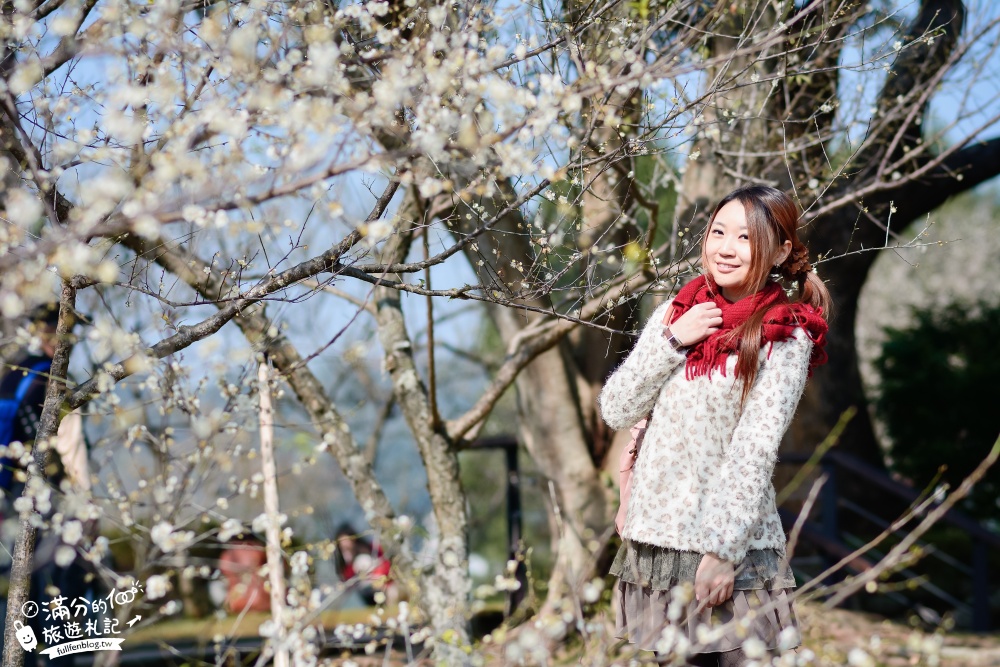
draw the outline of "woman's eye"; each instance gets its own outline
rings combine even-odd
[[[741,234],[739,238],[742,240],[748,240],[749,238],[747,234]]]

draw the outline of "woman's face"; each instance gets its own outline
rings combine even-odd
[[[710,226],[704,249],[704,258],[707,264],[706,268],[720,289],[723,297],[730,301],[735,301],[754,291],[745,287],[750,270],[751,256],[751,246],[748,234],[746,215],[743,204],[737,200],[733,200],[721,208]]]
[[[353,554],[355,550],[355,542],[353,538],[345,535],[341,535],[336,538],[337,543],[342,553],[349,553]]]

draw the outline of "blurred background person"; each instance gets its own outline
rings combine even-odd
[[[385,594],[385,598],[380,604],[395,604],[398,600],[398,588],[390,578],[391,563],[385,556],[377,540],[370,540],[358,533],[350,523],[343,523],[336,531],[336,541],[335,564],[339,577],[356,591],[367,605],[372,606],[376,604],[376,595],[379,591]]]

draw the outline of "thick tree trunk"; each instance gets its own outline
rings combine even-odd
[[[465,656],[460,647],[469,645],[469,597],[471,586],[468,570],[468,522],[466,497],[461,484],[456,450],[435,427],[422,381],[417,374],[399,302],[399,291],[382,288],[379,300],[379,339],[384,349],[396,399],[415,438],[425,466],[434,515],[439,529],[439,542],[431,571],[425,574],[419,605],[425,610],[436,633],[435,657],[450,664],[462,664]]]
[[[594,574],[595,554],[604,543],[599,539],[609,526],[610,508],[607,491],[600,483],[599,470],[592,459],[590,434],[585,430],[578,371],[569,352],[567,341],[563,341],[539,356],[518,375],[516,382],[518,417],[518,437],[546,479],[553,483],[557,533],[554,537],[555,561],[549,591],[541,614],[555,613],[568,592]],[[506,345],[536,317],[525,318],[521,313],[493,305],[491,312]]]
[[[443,429],[431,406],[428,391],[417,372],[412,343],[406,330],[399,290],[379,286],[376,291],[378,336],[385,355],[384,366],[390,375],[394,397],[416,442],[426,469],[429,493],[439,532],[439,542],[432,567],[424,576],[420,605],[429,616],[437,637],[434,647],[435,659],[446,664],[464,664],[468,659],[462,648],[470,645],[469,624],[470,620],[469,599],[471,584],[468,568],[468,529],[467,498],[461,484],[457,448],[443,433]],[[417,208],[411,193],[398,213],[403,225],[384,245],[381,260],[390,265],[405,260],[416,226]]]
[[[857,408],[857,412],[847,426],[837,445],[838,449],[854,455],[875,466],[884,467],[884,462],[867,407],[860,374],[855,332],[858,298],[876,254],[866,253],[841,259],[822,266],[821,275],[830,291],[834,306],[827,343],[828,364],[819,368],[808,383],[797,414],[784,443],[783,452],[811,452],[826,437],[845,411],[852,406]]]
[[[590,455],[588,432],[584,431],[579,391],[574,379],[575,371],[564,344],[538,357],[521,373],[517,380],[518,429],[521,440],[541,470],[554,485],[557,517],[556,558],[547,598],[542,610],[543,615],[556,612],[568,594],[593,575],[596,554],[603,545],[609,525],[610,508],[606,489],[600,483],[599,472]]]
[[[567,593],[594,574],[595,555],[605,544],[600,538],[610,525],[611,513],[607,490],[600,482],[600,472],[591,455],[591,435],[584,426],[584,415],[594,407],[583,408],[582,380],[566,338],[541,354],[519,373],[515,382],[518,415],[517,436],[547,481],[552,482],[558,531],[552,538],[556,558],[548,595],[540,613],[547,615],[557,612]],[[511,267],[511,261],[515,259],[527,267],[535,265],[536,257],[525,231],[526,225],[519,212],[514,211],[500,219],[491,232],[478,237],[477,249],[467,248],[466,253],[482,284],[504,293],[511,293],[508,283],[520,283],[521,275]],[[487,308],[506,349],[529,326],[541,319],[542,315],[491,303]],[[494,199],[485,199],[486,216],[492,216],[514,198],[513,192],[502,184],[504,191]],[[456,220],[456,232],[467,233],[475,227],[461,215]],[[545,296],[525,301],[528,305],[549,309],[553,305]],[[465,177],[456,174],[456,180],[461,184]]]
[[[857,250],[880,247],[890,237],[874,220],[902,228],[943,203],[956,190],[954,174],[968,170],[969,164],[956,154],[953,169],[944,168],[917,180],[903,180],[898,187],[879,192],[864,201],[865,209],[848,205],[809,226],[805,235],[812,248],[839,258],[822,265],[819,272],[829,288],[835,307],[828,340],[829,364],[818,371],[808,386],[790,438],[792,446],[811,449],[823,439],[844,411],[853,406],[859,409],[839,441],[838,448],[879,467],[885,467],[882,452],[875,435],[861,381],[855,331],[859,295],[877,254]],[[877,101],[886,125],[856,156],[859,173],[831,191],[830,199],[846,194],[869,179],[886,181],[891,177],[882,172],[885,164],[905,157],[907,148],[918,143],[922,132],[919,121],[908,115],[910,107],[898,103],[933,78],[941,68],[946,67],[964,23],[964,6],[959,0],[924,0],[916,17],[908,27],[905,42],[915,41],[932,29],[942,29],[943,35],[929,43],[916,43],[896,60]],[[982,178],[984,169],[973,167],[970,181]],[[922,166],[919,160],[908,166],[914,169]],[[966,183],[960,190],[973,186]]]

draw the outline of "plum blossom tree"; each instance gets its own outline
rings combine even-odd
[[[543,613],[575,612],[609,535],[611,503],[601,472],[613,440],[595,410],[600,383],[626,350],[643,295],[671,291],[694,267],[693,249],[706,209],[732,186],[747,181],[772,183],[795,193],[840,311],[830,340],[837,363],[819,376],[796,440],[802,448],[819,441],[847,406],[863,401],[853,348],[853,308],[874,254],[862,251],[892,245],[896,228],[1000,171],[996,140],[979,141],[996,117],[972,113],[996,100],[969,99],[997,38],[997,19],[982,7],[972,23],[959,0],[924,0],[907,9],[894,3],[661,0],[550,3],[405,2],[125,2],[121,0],[16,0],[3,4],[0,110],[4,219],[0,232],[0,312],[11,319],[49,297],[56,280],[67,318],[78,298],[116,306],[83,326],[94,357],[89,378],[62,391],[67,365],[55,366],[47,416],[57,420],[59,402],[107,416],[134,441],[144,425],[126,419],[120,396],[129,390],[185,414],[197,441],[206,442],[257,400],[251,365],[266,360],[306,413],[320,454],[333,456],[403,579],[415,586],[441,659],[461,662],[469,639],[466,496],[458,475],[458,454],[476,438],[501,396],[513,386],[517,396],[517,436],[551,484],[557,560]],[[392,395],[423,461],[440,538],[431,562],[417,561],[402,538],[399,517],[345,414],[310,363],[361,319],[373,320]],[[475,304],[498,331],[506,355],[467,407],[449,414],[439,397],[433,309],[455,299]],[[212,411],[184,389],[185,349],[222,335],[231,322],[253,353],[222,358],[220,373],[242,379],[222,386],[225,408]],[[427,359],[420,358],[403,310],[404,297],[427,302]],[[941,89],[969,94],[945,126],[936,128],[930,106]],[[24,598],[32,531],[24,530],[11,592]],[[308,317],[312,303],[331,298],[346,323],[328,328]],[[872,458],[871,428],[862,412],[850,441]],[[292,333],[303,321],[325,341],[306,351]],[[21,654],[9,622],[3,665],[19,664]],[[22,504],[24,526],[45,524],[31,503]],[[161,453],[179,445],[166,433],[153,439]],[[151,315],[136,322],[119,316],[127,306]]]

